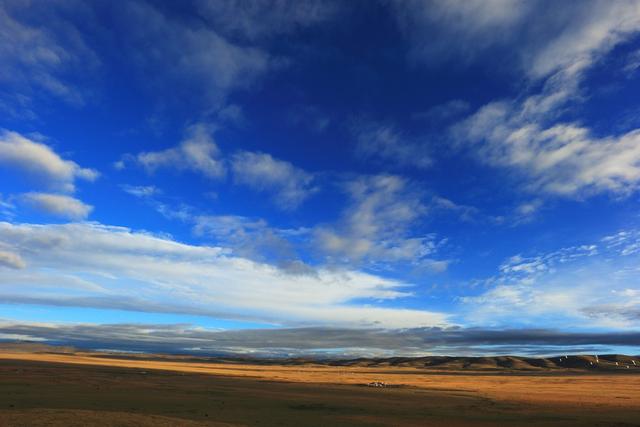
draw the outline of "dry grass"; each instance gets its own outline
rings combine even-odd
[[[0,353],[0,426],[116,425],[131,426],[207,425],[320,426],[386,425],[391,426],[503,426],[640,426],[640,375],[634,374],[509,373],[455,372],[440,373],[417,368],[389,367],[380,368],[313,365],[290,366],[131,359],[110,358],[94,354],[5,353]],[[383,381],[396,387],[379,389],[361,386],[371,381]]]
[[[388,368],[340,367],[321,365],[292,366],[207,363],[104,358],[89,354],[44,354],[0,353],[0,359],[10,359],[101,366],[123,367],[144,370],[160,370],[251,378],[273,381],[330,384],[341,384],[362,385],[372,381],[382,381],[390,385],[415,387],[432,390],[454,390],[473,393],[499,401],[557,405],[584,405],[640,408],[640,375],[606,374],[546,374],[542,373],[521,375],[469,372],[460,375],[411,368],[393,367]]]

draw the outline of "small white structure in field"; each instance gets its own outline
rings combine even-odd
[[[386,383],[381,381],[374,381],[369,383],[368,382],[367,386],[372,387],[386,387]]]
[[[615,362],[615,365],[618,366],[619,366],[619,362]]]
[[[599,363],[599,360],[598,355],[595,355],[595,359],[596,363]]]
[[[632,360],[633,365],[636,366],[637,366],[636,363],[636,361],[634,360]]]

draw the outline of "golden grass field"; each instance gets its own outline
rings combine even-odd
[[[330,366],[317,364],[287,365],[188,361],[177,359],[146,360],[139,358],[115,358],[94,353],[59,354],[9,352],[0,353],[0,426],[25,425],[137,425],[141,426],[190,425],[298,425],[477,426],[640,426],[640,375],[631,373],[536,372],[526,373],[469,371],[465,372],[429,370],[411,367],[388,367]],[[375,388],[363,386],[372,381],[383,381],[391,387]]]

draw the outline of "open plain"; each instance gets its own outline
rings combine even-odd
[[[22,352],[5,349],[0,355],[0,426],[78,426],[87,425],[110,426],[201,426],[343,426],[371,425],[408,426],[640,426],[640,375],[633,369],[589,372],[583,369],[528,369],[512,364],[512,368],[487,368],[487,360],[475,367],[458,368],[450,363],[431,368],[407,366],[407,362],[356,361],[334,364],[305,361],[274,363],[221,361],[182,357],[127,357],[96,353],[80,353]],[[367,387],[370,382],[384,383],[386,387]]]

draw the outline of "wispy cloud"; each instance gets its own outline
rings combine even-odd
[[[352,128],[357,140],[356,155],[366,161],[374,161],[383,166],[387,170],[395,168],[408,168],[427,169],[433,162],[426,143],[405,136],[396,128],[390,125],[382,125],[371,123],[358,123]]]
[[[69,73],[96,69],[99,64],[98,58],[74,23],[68,20],[59,4],[50,3],[37,5],[23,2],[9,1],[0,3],[0,81],[6,88],[0,91],[0,108],[14,117],[36,117],[33,107],[34,99],[50,96],[75,105],[84,104],[87,91],[83,89],[83,78],[79,75],[74,79],[69,78]]]
[[[135,65],[140,78],[146,79],[145,83],[158,94],[169,95],[165,87],[181,90],[188,94],[190,100],[205,108],[219,107],[223,105],[231,91],[248,87],[275,64],[269,53],[257,47],[245,44],[237,44],[224,37],[213,27],[204,23],[200,16],[183,19],[179,19],[164,12],[150,3],[138,1],[125,4],[117,24],[125,36],[131,57],[136,61]]]
[[[630,230],[623,230],[611,235],[607,236],[602,239],[602,244],[609,250],[618,252],[620,255],[625,256],[636,255],[640,253],[640,230],[628,229]]]
[[[419,0],[391,2],[392,10],[396,17],[399,28],[407,39],[409,56],[414,60],[431,64],[456,59],[467,63],[477,58],[478,54],[494,46],[506,43],[531,8],[530,4],[505,0],[494,0],[481,2],[458,0],[451,1],[441,0],[430,1],[426,4]]]
[[[300,258],[300,252],[310,234],[310,230],[305,228],[293,229],[280,229],[269,225],[267,221],[261,218],[253,218],[237,215],[215,215],[201,211],[189,205],[183,203],[177,204],[166,203],[159,198],[163,192],[154,186],[131,186],[125,185],[121,188],[126,192],[141,199],[166,219],[181,221],[191,227],[193,235],[207,242],[224,248],[234,255],[263,263],[274,265],[284,273],[293,274],[315,274],[315,269],[303,262]]]
[[[638,69],[640,69],[640,50],[637,50],[629,55],[623,68],[623,71],[629,75],[632,75],[637,72]]]
[[[179,18],[170,14],[152,2],[138,1],[126,3],[123,13],[116,13],[119,18],[117,24],[124,37],[139,78],[155,93],[165,96],[175,96],[175,89],[185,94],[185,100],[200,107],[205,112],[226,107],[229,95],[233,92],[247,89],[271,71],[287,65],[292,59],[278,56],[270,51],[265,40],[324,22],[332,16],[335,9],[330,3],[308,1],[300,2],[280,2],[268,4],[241,2],[215,2],[195,1],[192,13]]]
[[[437,261],[430,258],[435,252],[437,241],[431,234],[421,235],[412,231],[414,225],[418,224],[427,210],[421,199],[420,193],[413,189],[408,181],[396,175],[361,176],[347,183],[345,188],[350,200],[338,224],[318,227],[314,233],[318,250],[333,261],[351,263],[356,265],[362,262],[389,264],[400,262],[409,262],[415,265],[427,265],[435,271],[446,270],[447,261]]]
[[[267,262],[280,268],[283,272],[297,274],[315,274],[315,269],[301,261],[300,256],[301,243],[299,237],[306,238],[310,230],[302,229],[295,230],[279,229],[271,226],[264,220],[231,215],[197,215],[192,218],[194,234],[214,243],[231,249],[236,255],[260,262]]]
[[[550,322],[565,327],[584,327],[588,326],[622,328],[632,328],[631,320],[640,307],[640,294],[636,294],[635,278],[637,273],[638,254],[627,250],[634,245],[634,237],[638,231],[628,230],[585,245],[568,247],[539,255],[529,256],[516,255],[506,260],[499,268],[499,274],[484,281],[485,290],[478,295],[462,297],[461,301],[467,305],[467,321],[491,325],[503,325],[508,322],[522,326]],[[617,241],[617,236],[624,236],[623,241]]]
[[[0,215],[5,219],[14,219],[16,212],[16,207],[14,203],[10,199],[5,197],[0,193]]]
[[[77,2],[34,4],[14,1],[4,2],[0,6],[0,63],[2,67],[0,79],[10,90],[0,92],[0,108],[17,117],[27,114],[35,118],[34,100],[45,95],[64,100],[75,105],[81,105],[99,89],[97,73],[86,73],[87,69],[93,71],[108,67],[111,61],[102,54],[112,48],[123,53],[119,57],[131,71],[130,76],[160,104],[166,105],[162,97],[182,94],[186,102],[204,112],[224,108],[231,92],[248,88],[268,72],[287,64],[287,59],[273,56],[262,42],[268,36],[282,35],[323,22],[331,17],[337,8],[329,4],[309,2],[291,4],[287,2],[265,5],[242,2],[193,2],[192,9],[178,18],[153,1],[137,0],[121,5]],[[108,29],[99,16],[111,16]]]
[[[532,79],[544,78],[563,70],[585,69],[593,64],[605,52],[640,29],[640,10],[636,1],[619,1],[614,4],[597,0],[582,1],[579,8],[570,2],[554,4],[550,9],[545,1],[516,2],[507,0],[494,0],[481,2],[433,0],[427,3],[418,0],[392,2],[392,9],[397,18],[399,27],[407,39],[410,57],[423,63],[434,64],[448,61],[453,66],[453,60],[465,65],[476,60],[489,51],[500,53],[503,62]]]
[[[299,1],[285,0],[271,3],[229,1],[219,2],[197,1],[198,8],[204,19],[225,36],[235,39],[240,39],[244,41],[259,42],[281,35],[291,33],[298,29],[320,24],[335,16],[340,8],[339,2],[320,0],[305,0]]]
[[[430,208],[443,211],[452,213],[457,214],[462,221],[474,221],[478,217],[479,213],[479,209],[473,206],[458,204],[451,200],[444,197],[438,196],[434,196],[431,201]]]
[[[123,187],[124,191],[141,198],[155,210],[166,218],[183,222],[190,225],[195,236],[228,249],[235,255],[277,266],[281,271],[292,274],[316,274],[317,269],[327,265],[333,268],[359,268],[364,266],[392,271],[399,269],[426,272],[441,272],[447,269],[448,261],[438,259],[438,252],[445,241],[430,233],[420,234],[413,232],[412,227],[422,222],[426,214],[436,206],[432,203],[428,206],[422,203],[422,194],[403,178],[391,175],[363,176],[340,183],[349,202],[335,221],[311,225],[307,227],[285,228],[275,227],[263,218],[207,213],[188,205],[165,203],[156,196],[161,193],[153,188],[155,194],[149,194],[147,187]],[[476,210],[471,207],[456,205],[448,201],[447,210],[456,209],[461,216],[475,214]]]
[[[126,185],[121,185],[122,190],[129,194],[139,198],[146,198],[154,196],[163,192],[160,189],[153,185],[145,185],[141,186],[129,185],[124,184]]]
[[[286,161],[277,159],[268,154],[255,152],[241,151],[232,156],[231,163],[234,175],[234,181],[238,184],[245,185],[260,191],[272,192],[277,206],[282,209],[289,210],[295,209],[309,197],[319,189],[314,184],[314,176]]]

